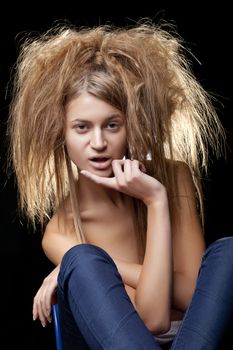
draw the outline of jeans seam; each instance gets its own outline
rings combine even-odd
[[[123,324],[125,324],[125,323],[129,318],[132,314],[136,313],[136,311],[134,310],[132,310],[124,316],[123,319],[121,319],[117,326],[115,328],[112,332],[111,337],[111,343],[113,340],[113,338],[116,333]]]

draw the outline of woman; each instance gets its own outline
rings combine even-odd
[[[208,95],[193,76],[180,39],[161,27],[145,22],[130,28],[115,28],[108,26],[86,29],[64,27],[52,29],[40,37],[25,41],[18,59],[9,122],[9,132],[11,136],[11,155],[18,182],[21,209],[34,224],[38,221],[46,226],[42,242],[44,252],[56,267],[44,280],[34,299],[33,308],[33,320],[39,318],[44,327],[51,318],[51,304],[57,296],[60,310],[63,342],[64,349],[73,349],[79,346],[92,349],[160,349],[163,342],[172,342],[172,349],[217,349],[224,335],[224,331],[232,316],[233,303],[232,298],[232,237],[216,241],[206,251],[202,228],[204,213],[200,179],[202,167],[207,170],[208,159],[207,148],[210,144],[219,155],[224,132]],[[219,305],[218,299],[224,300],[223,305]],[[215,312],[215,318],[208,316]]]

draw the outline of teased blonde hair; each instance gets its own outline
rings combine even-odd
[[[146,21],[131,27],[123,28],[115,28],[107,25],[94,28],[55,27],[39,37],[25,40],[16,63],[16,70],[8,129],[11,140],[10,150],[19,190],[20,208],[33,223],[37,221],[44,223],[51,214],[57,209],[74,185],[74,179],[64,145],[65,109],[67,103],[84,91],[88,92],[120,109],[126,118],[128,157],[145,162],[149,155],[150,160],[149,174],[155,177],[165,185],[171,198],[176,192],[176,183],[170,167],[167,166],[167,159],[182,161],[190,166],[196,186],[201,215],[203,216],[203,200],[200,181],[201,171],[207,169],[209,144],[218,156],[220,154],[224,131],[213,106],[210,97],[194,77],[181,40],[177,35]],[[146,216],[145,207],[140,201],[134,200],[137,213],[138,242],[145,246]],[[84,240],[78,208],[78,199],[73,189],[71,197],[75,212],[77,233]]]

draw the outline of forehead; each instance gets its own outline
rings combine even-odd
[[[71,121],[75,119],[83,119],[90,120],[94,119],[98,116],[104,119],[113,116],[124,117],[121,111],[114,107],[110,104],[90,94],[86,93],[83,93],[77,97],[73,99],[67,104],[66,109],[66,116],[68,121]]]

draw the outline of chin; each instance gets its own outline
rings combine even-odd
[[[101,177],[113,177],[114,175],[112,169],[100,170],[94,169],[96,170],[91,170],[89,171]]]
[[[87,166],[82,166],[84,167],[79,167],[79,171],[84,170],[89,171],[91,173],[101,177],[113,177],[114,175],[112,168],[113,167],[111,167],[104,169],[94,169],[93,167]]]

